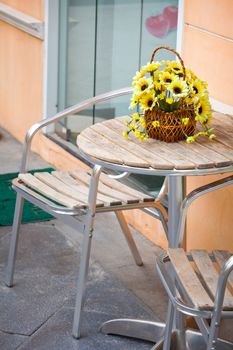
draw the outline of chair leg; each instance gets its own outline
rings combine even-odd
[[[135,261],[135,262],[138,266],[142,266],[143,264],[142,258],[141,257],[134,240],[130,230],[123,214],[122,211],[115,211],[115,213],[121,227],[123,233],[126,239],[127,243]]]
[[[89,208],[84,221],[84,233],[82,246],[82,250],[80,262],[79,275],[78,279],[76,299],[74,315],[73,324],[73,329],[72,333],[74,338],[80,338],[80,327],[81,313],[84,301],[84,295],[87,277],[89,265],[91,247],[91,243],[96,207],[96,202],[98,186],[99,178],[101,171],[101,166],[95,166],[92,171],[92,177],[91,177],[89,194],[88,198]]]
[[[13,278],[15,266],[15,262],[17,250],[19,232],[22,216],[23,207],[24,203],[24,198],[19,194],[17,194],[15,209],[13,224],[9,251],[7,269],[5,283],[8,287],[12,287],[13,283]]]
[[[217,338],[220,324],[220,310],[216,311],[216,309],[212,317],[210,326],[209,331],[209,338],[208,343],[207,350],[215,350],[217,345],[216,342],[217,342]]]
[[[89,220],[89,225],[87,224],[84,230],[84,233],[82,247],[82,251],[81,255],[79,273],[77,285],[77,291],[76,298],[74,315],[73,324],[73,329],[72,333],[74,338],[80,338],[80,324],[82,308],[84,303],[84,295],[87,278],[88,273],[90,256],[91,248],[91,244],[93,228],[93,221],[91,216]]]
[[[174,316],[176,320],[177,325],[176,326],[178,329],[178,346],[179,350],[186,350],[186,343],[185,326],[185,315],[180,312],[176,311],[175,316]]]
[[[164,334],[164,339],[163,350],[170,350],[172,333],[174,318],[174,311],[175,311],[171,301],[169,301],[167,315],[166,320],[166,324]]]

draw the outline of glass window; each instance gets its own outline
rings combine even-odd
[[[148,62],[155,47],[166,44],[172,47],[176,47],[177,5],[179,0],[60,0],[60,59],[58,104],[59,110],[98,94],[131,85],[132,77],[140,65]],[[97,106],[91,110],[83,111],[78,118],[71,118],[64,123],[71,133],[76,134],[89,125],[100,121],[129,113],[128,108],[130,96],[126,96],[113,101],[107,102]],[[173,57],[169,52],[163,51],[157,55],[157,59]]]
[[[155,47],[162,45],[168,45],[175,48],[178,6],[178,0],[60,0],[60,32],[59,79],[58,104],[59,110],[63,109],[95,95],[131,85],[132,78],[141,65],[148,62]],[[117,116],[127,115],[130,98],[129,95],[112,101],[108,101],[63,121],[62,127],[68,140],[75,142],[77,134],[86,127],[94,123]],[[144,185],[147,190],[152,192],[156,191],[155,179],[150,182],[147,177],[139,176],[133,176],[134,183]],[[172,54],[163,50],[155,59],[172,59]],[[162,179],[156,178],[160,187]],[[57,125],[58,132],[62,125]]]

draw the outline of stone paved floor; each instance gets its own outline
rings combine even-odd
[[[50,223],[27,224],[22,226],[18,251],[14,288],[7,288],[4,284],[4,274],[10,235],[9,228],[0,228],[0,301],[0,349],[5,350],[18,349],[22,350],[41,349],[61,350],[70,349],[139,349],[151,349],[151,344],[123,338],[103,335],[98,331],[102,322],[113,318],[126,317],[152,320],[156,319],[149,307],[140,300],[117,279],[104,269],[99,263],[92,259],[87,289],[82,328],[82,338],[78,341],[73,339],[71,335],[72,322],[75,299],[78,263],[80,255],[79,247],[75,246],[61,233]]]

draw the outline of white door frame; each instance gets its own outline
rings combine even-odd
[[[59,0],[45,0],[44,2],[45,20],[44,18],[45,23],[44,42],[44,68],[43,101],[43,118],[47,118],[51,116],[56,114],[58,110],[57,108],[58,100],[57,92],[58,88],[58,61],[59,57],[58,53],[59,45]],[[46,131],[47,132],[53,131],[50,126]]]

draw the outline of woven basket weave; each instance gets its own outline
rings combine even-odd
[[[188,136],[192,136],[195,132],[196,125],[195,116],[195,110],[193,105],[187,105],[183,102],[178,110],[171,112],[167,112],[159,110],[158,111],[158,107],[154,107],[151,111],[147,110],[145,113],[146,128],[148,136],[162,141],[169,142],[176,142],[184,139]],[[183,72],[183,78],[185,81],[186,72],[184,64],[182,59],[178,53],[173,49],[169,47],[165,46],[160,46],[154,50],[150,62],[153,62],[156,52],[161,49],[165,49],[171,51],[177,55],[180,61]],[[182,122],[182,118],[189,118],[189,122],[185,126]],[[153,121],[159,121],[158,126],[153,126]]]

